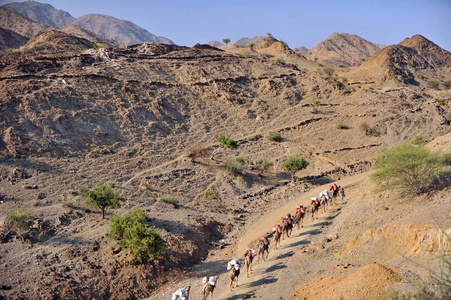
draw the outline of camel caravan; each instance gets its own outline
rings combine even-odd
[[[285,237],[289,238],[295,226],[299,230],[303,227],[304,219],[307,209],[302,205],[296,205],[294,214],[288,213],[281,217],[281,224],[277,224],[273,226],[270,235],[258,237],[256,245],[258,249],[246,248],[243,259],[246,270],[246,276],[249,277],[252,272],[252,265],[255,257],[257,256],[257,263],[260,263],[260,258],[265,262],[269,255],[269,249],[270,243],[269,238],[273,235],[274,251],[281,246],[281,242]],[[319,196],[310,198],[310,209],[312,222],[317,219],[320,211],[325,213],[329,207],[337,204],[339,195],[341,195],[341,200],[343,203],[345,195],[344,188],[334,183],[327,189],[320,192]],[[241,268],[241,260],[237,258],[228,262],[227,266],[227,270],[229,274],[229,290],[231,291],[238,287],[238,280]],[[216,276],[206,277],[202,278],[202,299],[205,300],[210,296],[210,300],[213,300],[213,293],[219,278],[217,274]],[[190,286],[177,290],[172,296],[172,300],[189,300]]]

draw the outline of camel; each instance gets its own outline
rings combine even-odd
[[[207,281],[209,282],[204,282],[204,285],[202,289],[202,299],[205,300],[207,299],[208,295],[210,295],[210,300],[214,299],[213,298],[213,293],[216,286],[216,284],[219,278],[218,274],[217,276],[215,276],[213,281],[211,280]]]
[[[332,205],[337,202],[337,198],[339,193],[340,187],[335,183],[329,186],[329,190],[332,191],[332,198],[330,200],[331,205]]]
[[[258,241],[257,240],[258,245],[258,249],[257,251],[258,255],[258,259],[257,263],[261,262],[260,261],[260,255],[262,258],[264,262],[265,260],[264,254],[265,252],[267,253],[266,258],[269,256],[269,240],[265,237],[260,237]],[[265,242],[266,240],[266,244]]]
[[[230,281],[229,288],[231,292],[234,289],[232,288],[238,287],[238,279],[240,272],[233,267],[232,267],[229,274]]]
[[[293,228],[293,220],[291,219],[291,215],[290,217],[285,219],[283,217],[282,220],[283,223],[282,228],[282,238],[283,240],[286,233],[287,238],[289,238]]]
[[[315,197],[313,197],[317,199],[313,199],[312,197],[311,202],[311,207],[312,219],[312,223],[314,220],[314,216],[316,212],[316,219],[318,219],[319,202],[319,199]]]
[[[257,255],[257,253],[252,249],[247,249],[245,252],[245,259],[246,273],[248,278],[249,276],[249,274],[252,273],[252,263],[255,255]]]
[[[277,249],[279,244],[280,247],[280,238],[282,234],[282,230],[281,226],[277,224],[278,225],[274,225],[273,228],[272,232],[274,237],[274,249]]]
[[[297,228],[300,229],[300,227],[303,227],[303,222],[305,214],[306,211],[304,207],[299,207],[299,210],[297,207],[295,214],[295,224],[297,224]]]

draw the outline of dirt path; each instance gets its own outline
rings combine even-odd
[[[198,266],[194,272],[195,276],[182,282],[175,281],[173,286],[181,287],[185,285],[191,285],[192,291],[190,299],[194,300],[201,299],[201,277],[219,274],[220,278],[214,296],[214,300],[234,300],[251,298],[255,297],[259,299],[292,299],[294,292],[294,287],[298,281],[296,271],[301,267],[294,257],[303,245],[309,244],[313,235],[317,234],[323,225],[331,220],[342,204],[338,203],[325,213],[319,213],[319,218],[312,223],[309,210],[304,221],[304,227],[299,230],[295,227],[291,237],[281,241],[281,247],[275,251],[270,244],[270,253],[266,262],[254,263],[253,272],[248,279],[243,268],[239,280],[239,286],[231,292],[228,289],[228,275],[226,267],[229,257],[219,256]],[[299,196],[298,200],[291,201],[277,209],[270,211],[256,222],[249,225],[238,243],[238,247],[234,254],[236,258],[242,259],[244,251],[250,245],[254,246],[256,239],[270,231],[274,224],[280,223],[280,217],[288,212],[293,212],[296,205],[300,204],[309,207],[309,198],[317,195],[328,186],[324,185]],[[363,173],[358,175],[337,181],[337,184],[348,187],[359,183],[367,178],[369,173]],[[155,299],[171,299],[167,290],[155,295]],[[351,191],[347,190],[347,195]]]

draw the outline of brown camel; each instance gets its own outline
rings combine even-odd
[[[230,281],[229,288],[231,292],[234,289],[232,288],[238,287],[238,279],[240,272],[240,271],[235,269],[235,267],[232,267],[229,274]]]
[[[218,283],[219,275],[215,276],[215,284],[211,284],[208,282],[205,283],[202,289],[202,299],[205,300],[207,299],[208,295],[210,295],[210,300],[214,299],[213,298],[213,293],[216,286],[217,281]]]
[[[319,200],[315,201],[317,200],[311,200],[311,206],[312,220],[313,223],[315,214],[316,212],[316,219],[318,219],[319,202]]]
[[[293,220],[290,218],[292,217],[286,218],[283,217],[282,220],[283,223],[282,228],[282,238],[283,240],[285,235],[289,238],[293,228]]]
[[[295,215],[295,224],[297,224],[297,228],[300,229],[300,227],[303,227],[303,222],[305,214],[306,211],[304,207],[299,208],[301,209],[296,210]]]
[[[246,273],[248,278],[249,276],[249,274],[252,273],[252,263],[254,258],[257,253],[252,249],[247,249],[245,252],[245,259]]]
[[[280,244],[280,240],[282,233],[282,228],[281,226],[277,224],[278,225],[273,226],[273,230],[272,231],[274,238],[274,249],[277,249]]]
[[[269,255],[269,240],[265,237],[260,237],[257,242],[258,244],[258,248],[257,252],[258,254],[258,258],[257,263],[261,262],[260,261],[260,256],[262,257],[263,261],[265,261],[265,257],[264,254],[266,251],[266,259]]]

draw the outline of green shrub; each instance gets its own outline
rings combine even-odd
[[[105,211],[106,207],[112,207],[117,208],[121,206],[121,202],[125,201],[125,199],[119,195],[119,193],[115,188],[108,184],[102,181],[98,181],[92,189],[89,189],[85,187],[80,187],[79,191],[82,196],[85,197],[87,205],[96,208],[100,208],[102,212],[102,218],[106,217],[105,216]]]
[[[378,190],[384,190],[395,189],[404,192],[413,192],[417,194],[423,193],[429,190],[432,186],[445,172],[444,167],[446,163],[447,156],[444,156],[437,152],[433,152],[424,145],[416,145],[411,142],[406,142],[400,145],[384,151],[376,157],[374,168],[375,172],[370,175],[372,181],[379,185]]]
[[[396,67],[392,67],[391,70],[394,74],[400,74],[400,72]]]
[[[153,260],[161,256],[164,250],[164,241],[161,235],[154,226],[149,227],[145,224],[146,214],[140,209],[135,208],[132,212],[126,213],[122,215],[112,215],[110,222],[110,227],[109,236],[117,241],[118,244],[128,249],[133,256],[133,260],[137,261],[141,263],[147,259]]]
[[[323,105],[321,101],[315,98],[313,99],[312,100],[313,105],[319,107],[317,106],[321,106]]]
[[[178,205],[178,201],[175,198],[171,197],[161,197],[159,201],[167,204],[171,204],[175,207],[179,206]]]
[[[349,127],[345,122],[341,121],[339,121],[336,126],[337,129],[349,129]]]
[[[440,82],[438,80],[432,79],[428,81],[429,86],[435,89],[438,89]]]
[[[227,45],[231,40],[228,38],[224,38],[222,41]]]
[[[365,122],[362,122],[359,126],[360,129],[365,132],[366,135],[369,135],[371,131],[371,128],[369,124]]]
[[[207,199],[212,199],[213,197],[213,191],[209,189],[207,190],[201,189],[200,191],[203,197]]]
[[[323,75],[322,71],[319,69],[317,69],[316,72],[317,73],[320,75]]]
[[[225,137],[225,135],[221,133],[217,138],[217,140],[220,144],[221,145],[228,148],[233,149],[237,148],[237,142],[231,138]]]
[[[451,166],[451,153],[446,153],[442,155],[443,164],[447,166]]]
[[[25,210],[21,208],[16,208],[5,211],[5,218],[3,226],[7,231],[14,231],[23,238],[29,233],[30,229],[30,223],[33,219],[33,214],[29,211]]]
[[[442,99],[436,99],[438,98],[434,99],[437,103],[438,104],[442,106],[445,106],[447,104],[446,100]]]
[[[273,131],[268,134],[267,139],[273,141],[277,142],[281,142],[282,138],[279,132],[277,131]]]
[[[451,80],[448,80],[443,82],[443,87],[444,85],[445,89],[450,89],[451,87]]]
[[[347,77],[342,77],[342,80],[345,84],[348,80]]]
[[[236,157],[238,158],[235,158],[236,162],[242,166],[246,163],[245,162],[244,158],[240,157]]]
[[[283,164],[282,166],[285,170],[291,174],[291,181],[294,182],[294,177],[295,173],[301,170],[306,168],[309,164],[310,163],[301,156],[298,157],[291,157],[286,160]]]

